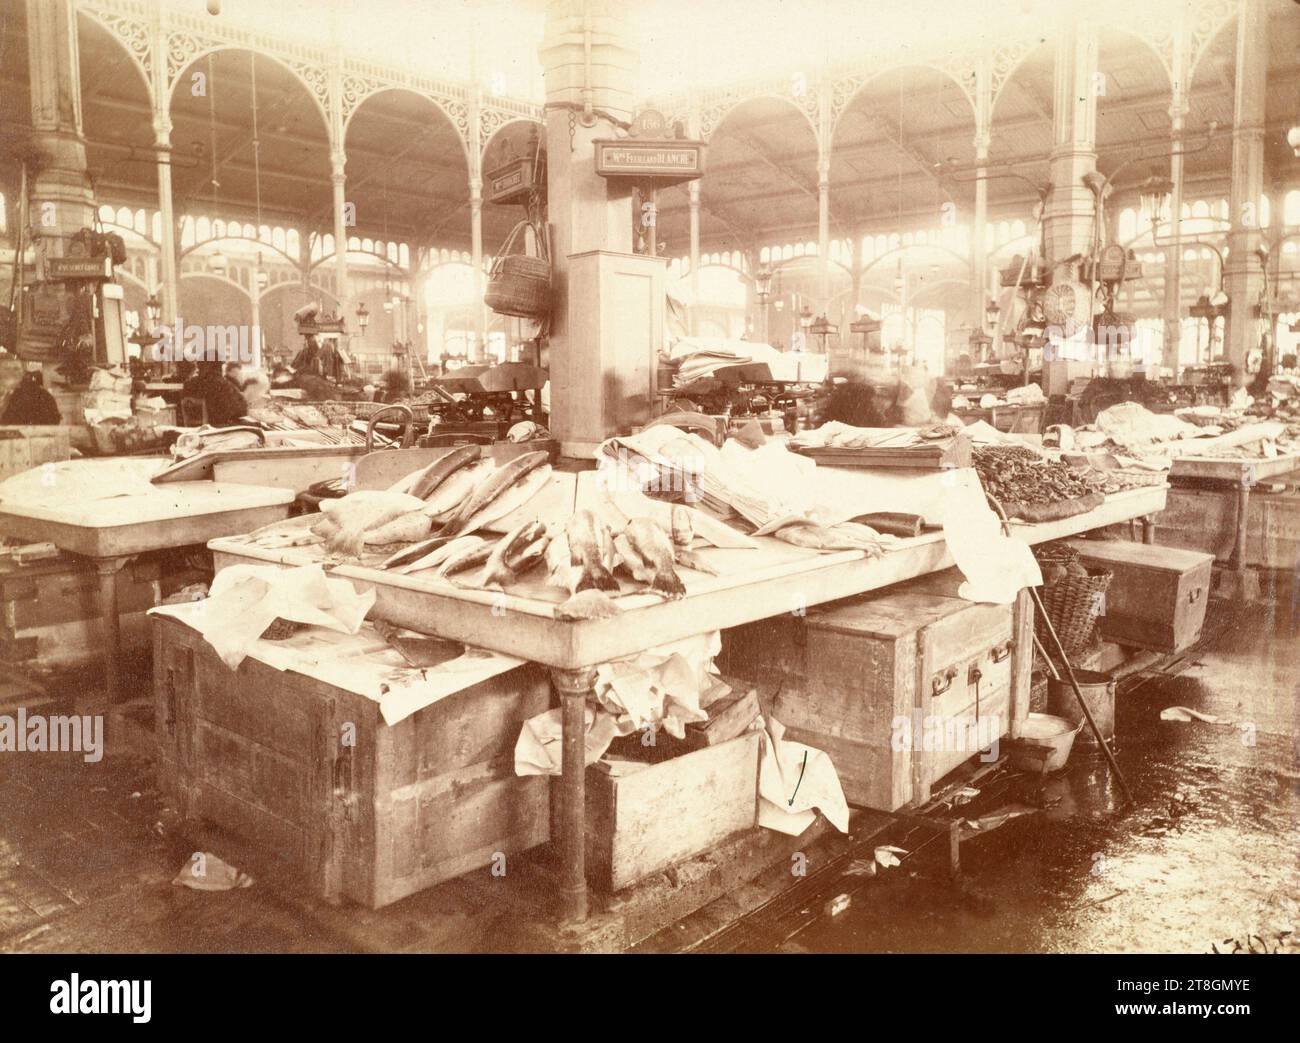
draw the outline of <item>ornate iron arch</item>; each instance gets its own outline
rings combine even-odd
[[[473,158],[469,140],[470,136],[469,104],[467,99],[442,96],[410,84],[386,82],[381,79],[349,73],[344,74],[340,99],[341,107],[341,139],[339,143],[346,151],[347,132],[351,121],[363,104],[371,98],[389,91],[402,91],[424,99],[449,121],[461,145],[468,170]]]
[[[1238,19],[1240,0],[1203,0],[1190,17],[1187,71],[1187,84],[1189,88],[1194,82],[1199,63],[1222,31]]]
[[[152,78],[153,58],[152,29],[148,19],[125,11],[114,10],[82,1],[76,6],[76,12],[97,25],[122,47],[140,74],[148,98],[154,102]]]
[[[855,71],[839,76],[831,82],[831,95],[830,132],[832,137],[841,117],[866,88],[884,76],[910,68],[927,69],[941,74],[956,84],[970,105],[972,124],[978,124],[977,68],[979,60],[974,56],[954,56],[947,64],[918,60],[902,60],[876,67],[869,72]]]
[[[170,116],[173,96],[183,74],[203,58],[221,51],[241,51],[272,60],[288,71],[312,99],[321,117],[328,141],[330,124],[327,98],[322,98],[311,81],[304,76],[304,67],[311,72],[319,72],[320,78],[329,79],[324,72],[301,63],[296,68],[293,62],[280,55],[246,45],[209,39],[202,42],[187,34],[173,34],[168,37],[168,63],[163,110]]]

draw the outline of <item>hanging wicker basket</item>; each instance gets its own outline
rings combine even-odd
[[[499,314],[539,320],[549,314],[551,302],[551,270],[543,236],[538,230],[536,236],[541,257],[510,253],[519,235],[531,226],[529,222],[521,221],[511,232],[490,271],[484,301],[491,310]]]
[[[1094,642],[1100,617],[1105,612],[1105,596],[1113,576],[1109,570],[1085,567],[1080,563],[1078,553],[1065,545],[1049,544],[1035,549],[1035,555],[1043,569],[1045,582],[1041,589],[1043,606],[1066,654],[1072,658],[1090,647]],[[1040,619],[1036,625],[1040,641],[1046,647],[1051,647],[1043,624]]]

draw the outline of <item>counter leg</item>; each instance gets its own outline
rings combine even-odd
[[[553,683],[560,695],[562,710],[562,766],[559,825],[561,858],[560,909],[561,920],[582,922],[587,918],[587,888],[585,872],[585,713],[588,697],[594,694],[595,671],[591,669],[573,670],[552,670]]]
[[[1235,540],[1230,569],[1232,590],[1228,594],[1232,599],[1240,601],[1252,601],[1257,599],[1259,595],[1258,577],[1249,569],[1247,561],[1247,545],[1250,497],[1253,482],[1244,476],[1237,487],[1237,503]]]
[[[104,623],[106,640],[104,653],[106,690],[105,697],[107,706],[111,707],[122,701],[120,672],[121,638],[118,599],[118,575],[130,558],[118,558],[96,559],[95,564],[99,579],[99,604],[101,616]]]

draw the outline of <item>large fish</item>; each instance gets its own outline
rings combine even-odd
[[[364,538],[366,545],[383,545],[409,542],[420,540],[428,536],[430,531],[431,519],[421,511],[417,509],[398,516],[382,525],[366,531]]]
[[[458,471],[478,461],[481,457],[481,445],[471,444],[456,448],[423,469],[411,490],[412,495],[426,500],[441,484]]]
[[[671,600],[682,598],[686,591],[674,568],[674,550],[672,542],[660,527],[650,518],[633,518],[615,542],[625,563],[638,581],[649,584],[651,590]]]
[[[484,572],[482,587],[489,589],[502,589],[506,583],[512,582],[543,559],[549,541],[544,523],[535,520],[522,523],[500,540],[488,560]]]
[[[447,542],[451,538],[442,534],[442,524],[450,518],[473,491],[480,480],[493,470],[492,460],[480,460],[462,468],[448,478],[432,493],[422,509],[424,514],[431,519],[436,535],[397,552],[381,563],[380,568],[387,569],[411,563],[423,557]]]
[[[500,518],[504,511],[493,514],[493,509],[499,498],[511,490],[515,484],[551,459],[547,453],[524,453],[497,468],[478,485],[451,518],[438,532],[438,536],[458,536],[466,532],[471,532],[493,518]]]
[[[479,460],[461,468],[447,478],[432,492],[426,498],[425,513],[437,521],[446,521],[454,514],[482,480],[495,468],[492,460]]]
[[[512,485],[470,522],[466,531],[475,531],[490,525],[498,524],[526,504],[549,483],[552,473],[552,466],[547,463],[531,471]]]
[[[495,546],[483,540],[480,546],[470,548],[466,548],[448,555],[435,574],[439,578],[448,579],[452,574],[464,571],[484,563],[491,555]]]
[[[793,545],[825,551],[854,550],[864,550],[869,557],[879,557],[883,552],[884,545],[894,541],[892,537],[884,537],[869,527],[855,523],[844,522],[830,527],[813,524],[794,524],[785,526],[773,533],[776,538]]]
[[[435,567],[452,555],[467,549],[471,549],[482,546],[486,542],[482,537],[469,535],[443,543],[428,553],[402,566],[397,570],[402,574],[409,574]],[[380,567],[388,567],[386,563]],[[393,555],[394,559],[400,555]]]
[[[321,512],[338,527],[338,532],[326,535],[326,545],[329,550],[359,557],[365,542],[367,532],[414,510],[418,511],[424,506],[423,502],[406,494],[375,490],[358,490],[338,499],[321,501]]]
[[[548,583],[569,591],[571,596],[555,610],[556,618],[570,620],[614,617],[620,610],[607,594],[619,590],[618,583],[610,571],[612,558],[612,542],[608,529],[590,510],[580,510],[569,520],[564,531],[553,538],[547,549]]]

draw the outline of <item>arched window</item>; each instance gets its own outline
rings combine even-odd
[[[1284,198],[1283,211],[1283,225],[1292,226],[1300,225],[1300,189],[1295,189],[1288,192]]]
[[[1128,242],[1137,237],[1137,215],[1134,209],[1130,207],[1121,211],[1118,223],[1118,238],[1120,242]]]
[[[771,257],[771,249],[768,247],[763,247],[760,251],[759,258],[761,264],[769,264]]]

